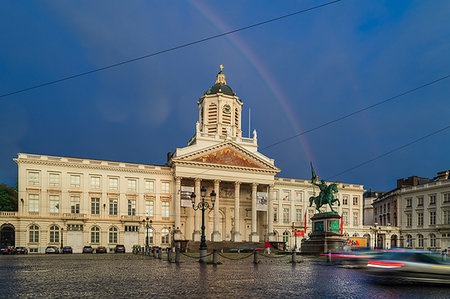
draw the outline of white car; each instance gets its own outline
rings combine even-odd
[[[48,246],[47,248],[46,246],[45,253],[48,254],[53,254],[51,253],[57,254],[59,253],[59,249],[55,246]]]

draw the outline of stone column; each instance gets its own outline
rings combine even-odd
[[[181,226],[180,213],[181,215],[181,179],[180,177],[176,177],[176,184],[174,192],[175,196],[174,195],[175,201],[174,205],[175,207],[175,228],[174,239],[177,240],[182,239],[181,232],[179,229]]]
[[[194,231],[192,237],[193,241],[200,241],[201,237],[200,225],[201,219],[201,210],[196,210],[194,216]],[[196,193],[195,202],[195,206],[198,206],[199,200],[200,202],[201,192],[201,179],[196,177],[195,182],[195,195]]]
[[[242,241],[242,237],[240,233],[240,201],[239,203],[240,197],[240,182],[235,182],[235,191],[234,212],[234,230],[232,236],[232,241],[236,242],[240,242]]]
[[[274,218],[274,214],[273,203],[275,195],[274,190],[274,184],[271,184],[269,187],[268,202],[268,239],[271,241],[276,241],[276,240],[273,227],[274,227],[273,222]]]
[[[214,183],[214,190],[216,194],[216,196],[214,208],[214,216],[213,231],[211,236],[211,240],[214,242],[221,242],[222,240],[221,234],[219,230],[219,217],[220,197],[220,191],[219,193],[220,187],[220,180],[215,180]]]
[[[254,183],[252,185],[252,210],[251,217],[252,215],[251,226],[251,233],[249,237],[249,241],[252,242],[259,242],[259,236],[257,232],[257,212],[256,208],[257,194],[257,188],[258,184]]]

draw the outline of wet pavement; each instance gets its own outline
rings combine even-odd
[[[71,255],[46,255],[0,256],[0,298],[35,297],[57,298],[64,297],[89,297],[93,298],[104,297],[153,298],[157,297],[174,298],[331,298],[450,298],[450,287],[414,285],[382,285],[373,283],[362,270],[342,268],[312,259],[307,259],[295,265],[289,263],[289,257],[278,259],[261,258],[261,263],[254,266],[252,257],[238,261],[221,259],[222,265],[199,264],[197,260],[183,256],[182,263],[176,264],[146,256],[127,254],[116,254],[90,255],[75,254]]]

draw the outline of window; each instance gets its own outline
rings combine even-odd
[[[429,235],[430,237],[430,247],[437,247],[436,244],[437,244],[436,242],[436,238],[435,234],[431,234]]]
[[[418,246],[419,248],[423,248],[424,246],[424,239],[422,234],[418,234],[417,236]]]
[[[161,216],[164,217],[169,217],[170,213],[169,215],[169,202],[162,202],[161,205]]]
[[[166,244],[170,243],[169,242],[169,230],[165,228],[163,230],[162,228],[161,235],[161,243]]]
[[[348,205],[348,196],[347,195],[343,195],[342,197],[342,201],[343,205]]]
[[[407,215],[406,213],[406,227],[411,227],[412,225],[412,215],[408,213]]]
[[[138,232],[139,230],[139,226],[134,226],[126,225],[125,227],[125,231],[128,232]]]
[[[50,226],[50,237],[49,239],[50,243],[59,243],[59,227],[54,225],[52,226]]]
[[[417,205],[418,207],[422,207],[423,205],[423,198],[424,200],[423,196],[421,196],[417,198],[418,200],[418,204]]]
[[[111,227],[109,230],[109,243],[111,244],[115,244],[117,243],[118,229],[115,227]]]
[[[145,204],[145,216],[148,216],[153,217],[154,215],[154,202],[152,201],[146,201]]]
[[[277,208],[273,208],[274,211],[273,216],[274,217],[273,221],[276,222],[278,221],[278,209]]]
[[[283,222],[288,223],[286,222],[290,222],[289,217],[289,208],[283,208]]]
[[[60,175],[56,173],[50,173],[49,176],[49,186],[59,186],[60,184]]]
[[[289,197],[290,193],[288,190],[283,190],[283,196],[282,200],[285,201],[289,201]]]
[[[295,201],[300,203],[301,201],[302,203],[303,196],[302,192],[298,191],[296,191],[295,194]]]
[[[39,172],[29,172],[28,175],[28,184],[31,185],[39,185]]]
[[[354,212],[353,215],[353,225],[358,225],[358,213]]]
[[[30,194],[29,197],[29,212],[36,213],[40,212],[39,211],[39,195],[35,194]]]
[[[128,200],[128,215],[131,216],[135,216],[136,214],[136,200]]]
[[[80,175],[71,175],[70,178],[70,187],[74,188],[78,188],[80,187],[80,183],[81,179],[80,180]]]
[[[342,217],[342,221],[344,225],[348,225],[348,212],[344,211],[343,210]]]
[[[118,185],[118,178],[109,178],[109,189],[112,190],[119,190]]]
[[[443,202],[445,203],[450,202],[450,193],[444,193],[443,196]]]
[[[150,193],[154,193],[154,181],[145,181],[145,192]]]
[[[91,228],[91,243],[100,243],[100,231],[99,227],[94,226],[94,227]]]
[[[443,213],[443,224],[448,224],[446,225],[450,224],[450,211],[448,210],[444,210]]]
[[[95,215],[99,215],[100,213],[100,198],[91,198],[91,214]]]
[[[29,229],[29,242],[32,243],[39,243],[39,227],[35,225],[31,225]]]
[[[134,179],[128,179],[128,191],[132,192],[136,192],[137,188],[137,181]]]
[[[412,248],[412,240],[413,240],[411,235],[408,234],[406,238],[406,243],[407,247]]]
[[[68,224],[67,227],[67,231],[83,231],[83,225],[81,224]]]
[[[49,198],[50,202],[49,207],[49,212],[53,214],[58,214],[59,212],[59,196],[57,195],[50,195]]]
[[[170,193],[170,183],[168,182],[162,182],[161,185],[161,193]]]
[[[148,228],[148,232],[146,232],[146,236],[148,244],[152,244],[154,242],[153,239],[154,241],[153,234],[153,230],[152,228]]]
[[[436,223],[436,212],[434,211],[430,211],[430,225],[435,225]]]
[[[71,196],[70,199],[71,213],[74,214],[79,214],[80,212],[80,197],[78,196]]]
[[[100,189],[100,177],[91,177],[91,189]]]
[[[434,194],[432,195],[430,195],[429,198],[429,204],[431,205],[435,205],[436,203],[436,195]]]
[[[412,207],[412,199],[411,198],[407,198],[406,201],[406,207],[408,208]]]
[[[289,241],[289,232],[285,231],[284,233],[283,231],[283,241],[284,243],[288,243]]]
[[[353,198],[353,205],[358,205],[358,198],[359,197],[355,196]]]
[[[109,199],[109,215],[118,215],[118,199],[112,198],[113,199]]]
[[[417,225],[419,226],[423,226],[423,212],[419,212],[418,214],[417,212]]]
[[[299,222],[302,220],[302,210],[300,209],[296,209],[296,221]]]

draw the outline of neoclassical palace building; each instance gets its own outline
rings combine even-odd
[[[201,233],[201,212],[192,209],[191,194],[196,193],[195,202],[202,200],[201,188],[206,187],[205,200],[211,203],[211,190],[216,192],[214,207],[205,214],[207,240],[213,241],[260,242],[268,239],[287,242],[289,248],[294,246],[293,228],[303,230],[306,226],[306,236],[311,230],[310,219],[315,209],[309,206],[309,198],[318,191],[308,179],[296,179],[275,177],[281,170],[275,166],[274,160],[258,152],[258,138],[255,130],[252,138],[242,137],[241,116],[243,103],[226,83],[225,74],[220,70],[214,85],[209,88],[198,101],[198,120],[195,126],[195,133],[186,146],[168,154],[167,164],[163,166],[100,160],[19,153],[14,161],[18,164],[19,188],[19,212],[0,212],[0,223],[3,243],[30,248],[30,252],[41,252],[49,245],[69,245],[78,253],[84,245],[112,247],[123,243],[129,251],[134,244],[144,245],[147,234],[150,245],[168,246],[173,239],[199,241]],[[341,206],[337,209],[343,218],[344,235],[363,237],[363,195],[364,189],[362,185],[338,183]],[[148,228],[143,220],[148,218],[151,222]]]

